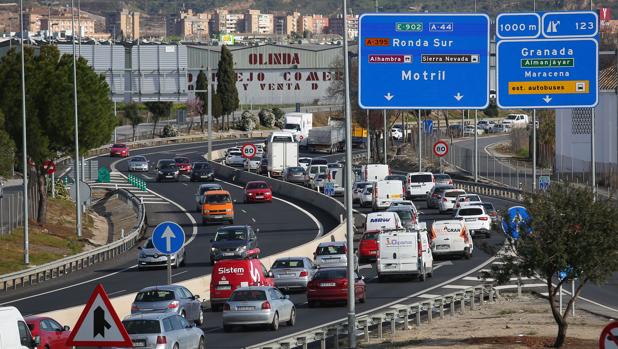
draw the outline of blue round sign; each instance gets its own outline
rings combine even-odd
[[[166,221],[157,225],[153,231],[151,239],[154,246],[157,250],[163,254],[173,254],[179,251],[184,246],[185,240],[185,233],[181,226],[174,222]]]
[[[528,212],[526,208],[522,206],[515,206],[508,209],[506,215],[502,219],[502,228],[504,233],[511,236],[515,240],[519,239],[520,233],[524,232],[529,233],[531,232],[530,223],[530,217]]]

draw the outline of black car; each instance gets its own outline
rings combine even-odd
[[[178,181],[179,169],[176,165],[175,160],[171,159],[163,159],[158,161],[156,166],[157,174],[156,181],[159,182],[166,180]]]
[[[210,261],[212,265],[216,261],[223,259],[236,259],[259,258],[259,252],[256,233],[260,230],[254,231],[252,227],[248,225],[239,225],[220,228],[216,233],[215,238],[211,240]]]
[[[208,162],[197,162],[193,164],[192,169],[190,173],[190,181],[201,181],[205,180],[210,181],[214,181],[215,178],[213,169]]]
[[[262,158],[260,165],[258,169],[258,173],[261,175],[267,175],[268,173],[268,162],[267,158]]]

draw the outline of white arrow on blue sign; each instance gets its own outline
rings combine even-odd
[[[163,254],[173,254],[179,251],[184,246],[185,240],[185,233],[181,226],[174,222],[166,221],[157,225],[153,231],[152,236],[152,242],[155,248],[156,249]]]

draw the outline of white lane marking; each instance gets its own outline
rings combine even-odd
[[[154,177],[148,175],[142,174],[141,176],[149,180],[152,180]]]
[[[324,230],[323,226],[319,220],[316,217],[306,210],[291,202],[277,197],[272,196],[274,200],[276,200],[280,201],[289,205],[302,212],[307,215],[310,219],[312,219],[317,226],[318,228],[318,233],[315,238],[322,236]],[[235,184],[227,181],[224,181],[220,180],[232,186],[236,187],[240,189],[244,189],[244,187]]]
[[[124,290],[121,290],[113,292],[106,294],[109,296],[123,292],[127,291],[123,289]]]
[[[255,224],[256,222],[255,218],[251,217],[252,220]]]
[[[248,212],[246,210],[242,209],[241,210],[242,212],[246,214]]]
[[[187,186],[189,185],[186,183],[182,183],[182,185]]]
[[[418,297],[420,298],[431,299],[439,297],[439,295],[436,295],[427,293],[425,294],[419,295]]]
[[[458,285],[455,284],[451,285],[444,285],[443,288],[450,289],[466,289],[472,287],[469,285]]]
[[[205,333],[211,333],[217,331],[222,330],[222,328],[214,328],[206,331],[202,331]]]
[[[370,264],[365,264],[358,267],[359,270],[367,269],[371,269],[374,267]]]
[[[175,274],[172,274],[172,278],[173,277],[189,272],[185,270],[185,271],[180,272]]]

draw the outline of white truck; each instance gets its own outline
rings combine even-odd
[[[345,130],[343,122],[331,121],[328,126],[317,127],[309,130],[307,144],[309,152],[323,152],[332,154],[341,151],[343,151],[345,143]]]
[[[384,180],[384,178],[390,174],[390,170],[388,165],[384,164],[368,164],[362,166],[361,171],[362,180],[372,182]]]
[[[524,114],[508,114],[505,119],[502,120],[502,125],[507,125],[505,126],[512,128],[510,129],[517,128],[526,128],[529,122],[529,118],[528,115]]]
[[[433,275],[433,257],[430,248],[427,233],[426,223],[419,223],[414,230],[399,230],[385,231],[379,234],[378,255],[376,263],[379,283],[385,281],[388,277],[395,276],[417,276],[420,281],[425,281],[427,277]]]
[[[284,168],[298,166],[298,144],[291,133],[285,132],[273,132],[267,140],[266,146],[267,148],[267,160],[268,162],[267,167],[269,176],[274,177],[279,177],[282,175]]]
[[[312,124],[313,120],[313,113],[290,112],[285,114],[285,122],[284,131],[292,133],[301,148],[306,148],[309,135],[309,131],[313,128]]]

